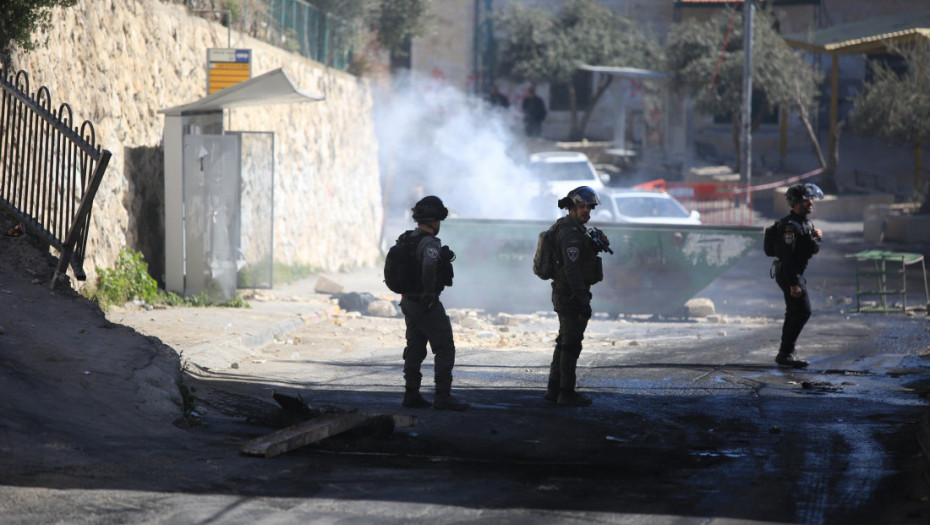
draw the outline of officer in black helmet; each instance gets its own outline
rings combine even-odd
[[[803,328],[811,315],[811,304],[806,288],[806,281],[803,275],[812,256],[818,253],[823,236],[822,230],[815,228],[808,218],[813,209],[813,199],[823,199],[823,191],[813,183],[792,185],[786,192],[786,198],[791,209],[790,213],[779,221],[780,234],[777,249],[777,259],[774,263],[774,277],[784,296],[786,308],[780,347],[775,360],[778,365],[786,367],[803,368],[808,366],[808,362],[798,358],[795,352],[795,344]]]
[[[451,396],[452,374],[455,358],[455,349],[451,324],[439,296],[445,286],[450,285],[452,276],[451,261],[455,256],[436,236],[440,230],[440,222],[448,216],[448,210],[437,196],[425,196],[412,209],[412,217],[417,223],[417,228],[404,234],[420,238],[415,255],[420,264],[421,285],[416,293],[403,293],[400,305],[405,318],[406,330],[406,347],[403,354],[404,362],[405,394],[402,404],[407,407],[420,408],[431,405],[419,392],[422,378],[421,365],[427,355],[427,342],[434,354],[435,396],[431,406],[438,410],[465,410],[469,405]]]
[[[555,231],[559,265],[552,282],[552,302],[559,319],[559,330],[551,363],[545,400],[564,406],[589,406],[593,402],[590,398],[576,391],[576,366],[582,347],[582,342],[588,322],[592,315],[590,287],[603,279],[603,272],[598,250],[594,242],[587,234],[584,226],[590,219],[592,210],[600,203],[596,192],[588,186],[582,186],[572,190],[563,198],[558,201],[558,208],[568,210],[568,215],[559,218],[549,230]],[[609,245],[607,238],[600,233],[603,244]]]

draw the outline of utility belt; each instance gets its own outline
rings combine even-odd
[[[402,299],[407,301],[416,302],[423,302],[422,294],[418,293],[412,293],[408,294],[402,294]],[[434,297],[438,300],[439,295],[438,294]]]

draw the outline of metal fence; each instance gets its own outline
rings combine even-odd
[[[50,285],[53,289],[59,275],[64,273],[70,263],[77,280],[87,279],[83,267],[93,200],[112,154],[96,145],[93,125],[85,120],[79,128],[73,125],[72,109],[64,102],[56,111],[52,110],[51,94],[44,85],[30,95],[28,75],[23,70],[6,77],[6,71],[0,67],[0,194],[0,207],[20,221],[25,227],[59,251],[59,263]]]
[[[238,0],[233,4],[225,3],[222,9],[209,8],[218,2],[195,2],[188,4],[193,12],[229,24],[227,16],[233,16],[232,28],[260,40],[319,62],[335,69],[347,70],[352,56],[352,39],[355,29],[351,23],[319,10],[304,0]]]

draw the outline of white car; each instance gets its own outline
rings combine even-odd
[[[622,223],[684,225],[701,225],[700,214],[697,210],[689,211],[671,195],[662,191],[638,190],[616,190],[599,194],[601,203],[592,216],[592,220],[598,220]]]
[[[570,191],[580,186],[588,186],[595,190],[599,195],[606,190],[604,183],[587,156],[578,152],[555,151],[537,153],[530,155],[529,164],[530,171],[534,177],[541,181],[545,181],[549,186],[549,190],[555,195],[563,197]]]

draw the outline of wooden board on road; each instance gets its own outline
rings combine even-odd
[[[241,449],[241,454],[250,456],[273,457],[355,428],[380,418],[390,418],[395,426],[408,427],[416,426],[416,416],[406,415],[390,415],[350,413],[320,417],[276,431],[266,436],[252,440],[243,445]]]

